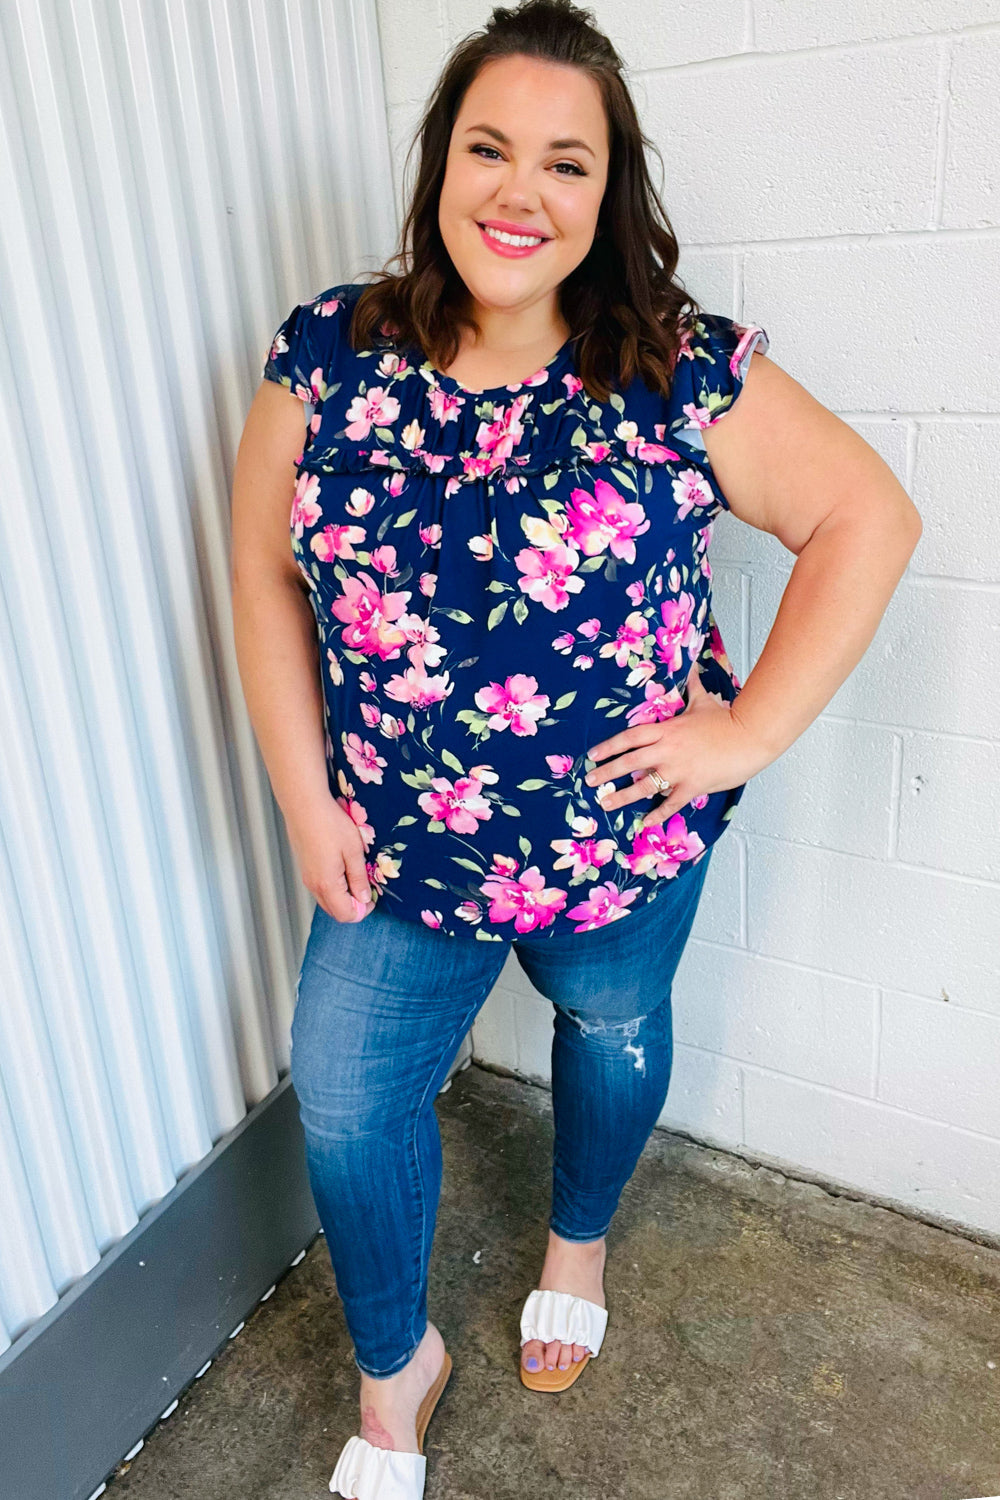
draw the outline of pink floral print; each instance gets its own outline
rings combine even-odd
[[[476,833],[480,821],[488,819],[492,816],[492,811],[487,801],[480,795],[483,784],[474,777],[459,778],[454,785],[445,777],[434,777],[431,782],[434,791],[421,794],[418,798],[418,805],[434,820],[443,821],[448,828],[461,833]]]
[[[557,888],[546,887],[544,878],[537,866],[531,866],[516,879],[499,875],[482,883],[481,890],[490,900],[489,919],[499,923],[513,920],[515,930],[520,933],[533,932],[536,928],[549,926],[566,902],[566,892]]]
[[[593,496],[583,489],[573,489],[566,511],[570,525],[565,537],[590,557],[610,548],[613,555],[632,564],[636,555],[634,538],[648,530],[650,522],[640,504],[628,502],[608,481],[597,479],[594,484]]]
[[[345,578],[343,597],[334,601],[330,611],[340,620],[347,622],[340,636],[345,644],[360,652],[377,654],[383,660],[396,656],[406,641],[406,633],[394,623],[405,610],[409,595],[396,593],[384,595],[370,575],[360,572],[357,578]]]
[[[578,553],[569,546],[558,542],[548,549],[526,548],[518,552],[514,560],[521,574],[519,586],[523,592],[552,612],[565,608],[569,603],[571,594],[578,593],[584,588],[584,580],[573,572],[579,561]]]
[[[533,676],[518,673],[507,678],[503,684],[493,682],[475,694],[475,703],[489,715],[488,723],[490,728],[500,730],[510,727],[515,735],[534,735],[537,731],[537,721],[542,717],[550,701],[547,695],[537,693],[538,682]]]
[[[569,908],[566,914],[570,919],[576,919],[579,925],[574,927],[574,931],[578,932],[604,926],[629,914],[631,905],[641,894],[639,886],[623,891],[618,889],[612,882],[605,882],[595,888],[589,899]]]

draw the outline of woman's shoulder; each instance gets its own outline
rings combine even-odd
[[[676,361],[674,403],[687,417],[686,425],[698,434],[731,407],[743,387],[753,352],[766,353],[770,346],[769,337],[763,325],[739,321],[719,312],[700,311],[681,320],[681,337]]]
[[[680,323],[681,338],[676,361],[680,367],[685,360],[693,363],[702,362],[706,367],[725,365],[733,375],[748,362],[749,355],[755,347],[764,353],[769,346],[769,337],[761,324],[736,320],[722,313],[699,310],[684,317]]]
[[[352,315],[363,285],[355,283],[339,283],[327,287],[296,304],[282,320],[271,339],[260,377],[283,385],[305,401],[314,401],[320,379],[325,384],[332,383],[336,361],[351,351],[348,337]]]

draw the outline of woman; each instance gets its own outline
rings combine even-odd
[[[509,949],[554,1008],[552,1083],[555,1142],[548,1254],[522,1311],[520,1380],[534,1390],[564,1390],[599,1351],[607,1319],[603,1282],[606,1230],[666,1096],[671,1066],[670,985],[694,918],[710,856],[750,777],[775,760],[815,718],[864,653],[921,533],[915,507],[877,454],[768,358],[765,330],[701,312],[674,279],[679,249],[645,169],[644,139],[613,47],[568,0],[528,0],[461,43],[446,65],[421,124],[421,167],[404,228],[400,275],[332,287],[293,310],[275,336],[239,449],[234,488],[234,608],[238,658],[249,710],[303,881],[318,901],[297,988],[291,1055],[311,1178],[361,1376],[361,1430],[343,1448],[329,1488],[365,1500],[423,1495],[423,1431],[452,1366],[440,1333],[427,1319],[427,1272],[442,1172],[434,1098]],[[798,555],[773,628],[745,687],[737,683],[711,610],[707,549],[713,517],[726,507]]]

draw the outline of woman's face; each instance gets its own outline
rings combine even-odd
[[[592,77],[576,68],[519,55],[488,62],[468,88],[453,126],[438,211],[440,232],[448,252],[477,307],[515,312],[548,300],[554,313],[558,307],[557,287],[587,255],[593,241],[607,180],[609,153],[608,130],[601,94]],[[491,240],[481,226],[490,222],[516,226],[525,234],[545,236],[538,248],[519,249]]]

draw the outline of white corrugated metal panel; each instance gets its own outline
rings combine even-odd
[[[229,582],[229,495],[236,445],[274,330],[297,301],[379,266],[394,247],[395,225],[374,9],[359,0],[10,0],[0,10],[0,439],[0,702],[4,749],[0,783],[0,1161],[0,1349],[25,1330],[243,1117],[286,1072],[294,979],[313,902],[299,883],[244,706],[232,637]]]

